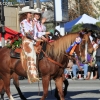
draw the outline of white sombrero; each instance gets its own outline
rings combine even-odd
[[[41,14],[42,12],[43,11],[39,8],[37,8],[34,10],[34,14],[35,13]]]
[[[30,7],[29,6],[25,6],[25,8],[24,6],[20,12],[19,10],[19,14],[21,14],[29,12],[34,13],[36,11],[34,9],[30,9]]]

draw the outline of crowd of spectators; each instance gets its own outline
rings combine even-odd
[[[73,54],[74,59],[69,59],[69,62],[67,68],[66,67],[64,73],[66,78],[71,78],[73,80],[82,79],[87,80],[94,79],[92,80],[97,79],[99,78],[100,81],[100,39],[99,36],[95,36],[94,34],[96,34],[91,31],[88,31],[89,36],[92,44],[93,48],[94,49],[92,54],[88,54],[87,52],[87,61],[83,62],[81,62],[79,58],[75,52]]]

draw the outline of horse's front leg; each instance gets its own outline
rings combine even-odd
[[[22,93],[19,86],[19,82],[18,75],[14,73],[13,74],[12,79],[13,77],[13,83],[15,86],[17,90],[19,95],[20,95],[21,100],[27,100]]]
[[[0,93],[1,97],[0,100],[4,100],[4,92],[5,94],[4,89],[4,83],[2,79],[0,79]]]
[[[63,86],[63,78],[61,77],[57,78],[56,77],[55,83],[59,93],[60,99],[61,100],[66,100],[64,99]]]
[[[67,91],[69,84],[68,80],[66,79],[64,74],[62,74],[63,82],[65,87],[64,88],[64,98],[67,94]]]
[[[39,100],[45,100],[45,98],[46,98],[48,94],[48,90],[50,78],[50,76],[44,76],[46,77],[42,77],[42,81],[43,89],[43,95],[41,99]]]
[[[4,93],[5,93],[4,89],[2,89],[1,94],[1,99],[0,100],[4,100]]]
[[[11,94],[10,89],[10,74],[6,74],[2,76],[3,81],[4,83],[4,87],[5,91],[7,94],[10,100],[14,100],[14,99]]]

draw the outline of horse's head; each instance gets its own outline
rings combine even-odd
[[[78,45],[77,46],[75,50],[75,51],[77,55],[81,60],[82,61],[86,60],[85,59],[85,46],[86,48],[85,44],[86,46],[85,42],[86,43],[85,39],[82,39],[82,42]]]
[[[63,53],[64,55],[65,49],[66,51],[75,40],[77,36],[78,38],[79,34],[80,33],[75,33],[73,34],[68,34],[64,36],[63,36],[57,40],[53,41],[55,42],[50,43],[50,45],[47,45],[46,51],[47,55],[56,60],[57,59],[59,58],[61,62],[61,58],[63,58]],[[86,53],[86,52],[91,53],[92,53],[93,49],[90,39],[88,34],[84,34],[82,38],[82,42],[78,45],[77,46],[75,51],[79,57],[80,57],[82,61],[84,61],[86,56],[85,57]]]
[[[93,47],[88,34],[85,34],[83,38],[81,43],[78,45],[77,46],[75,50],[75,51],[77,54],[81,59],[81,61],[83,61],[87,59],[87,55],[86,57],[87,53],[92,53],[93,51]]]

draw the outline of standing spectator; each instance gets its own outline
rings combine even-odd
[[[97,79],[97,67],[95,63],[96,63],[96,51],[98,47],[97,40],[97,38],[94,38],[92,42],[94,51],[93,50],[92,62],[91,62],[94,70],[95,72],[95,77],[94,75],[93,79]]]
[[[98,69],[98,73],[99,79],[100,81],[100,39],[98,42],[98,47],[96,51],[96,62]]]

